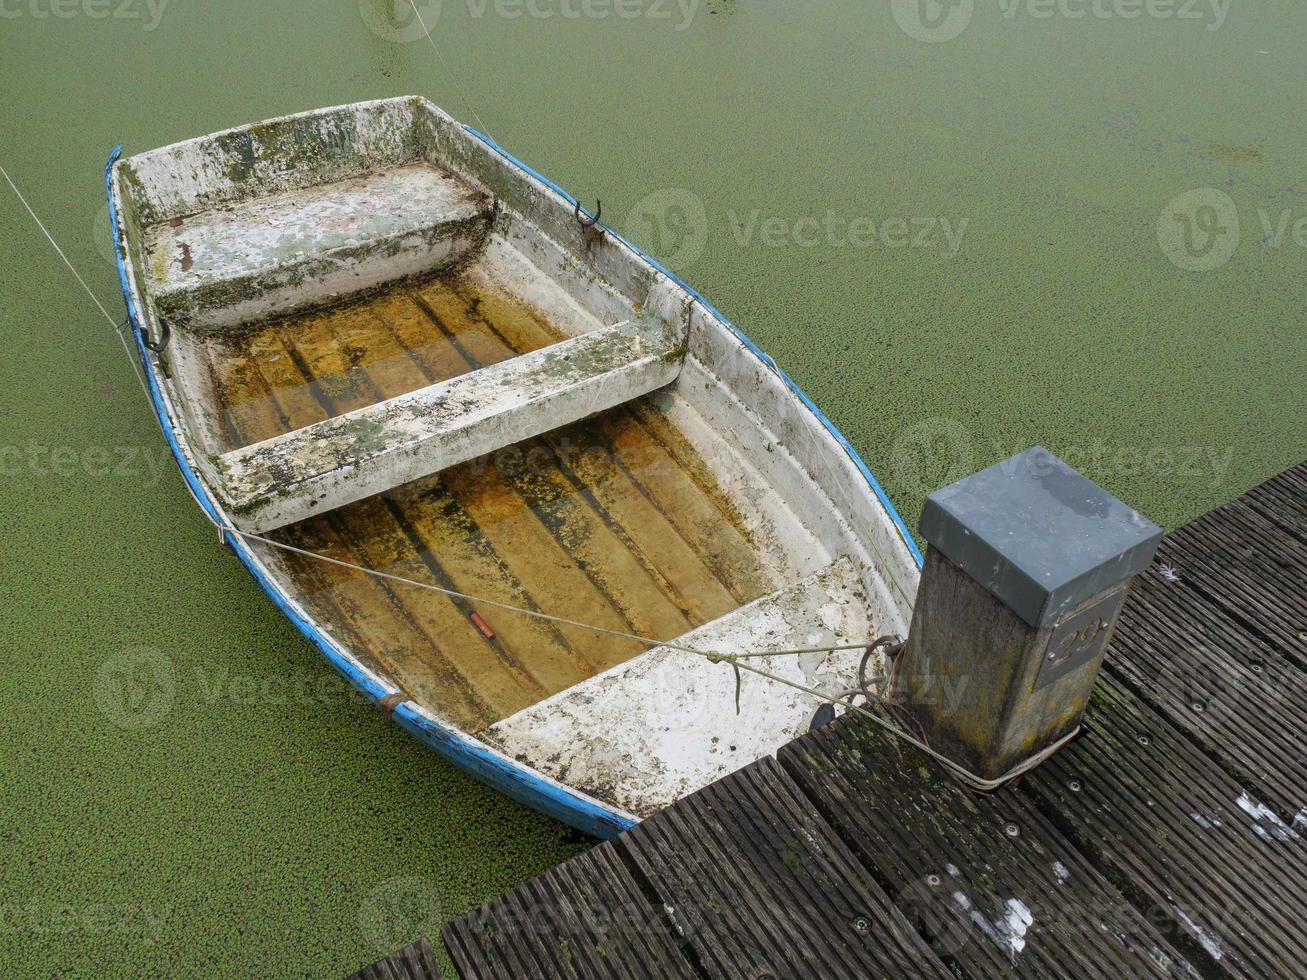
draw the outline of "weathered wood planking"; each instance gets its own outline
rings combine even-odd
[[[1086,734],[1023,779],[1022,786],[1067,837],[1176,945],[1207,972],[1259,977],[1300,975],[1307,958],[1307,932],[1303,928],[1303,909],[1307,907],[1307,841],[1138,699],[1105,678],[1098,686],[1085,719]]]
[[[1049,977],[1194,976],[1192,967],[1167,942],[1018,791],[1009,788],[989,797],[970,793],[928,756],[858,719],[848,716],[783,748],[779,756],[786,769],[890,893],[898,906],[928,940],[938,956],[968,977]]]
[[[425,936],[416,942],[365,968],[350,976],[347,980],[441,980],[442,975],[434,959],[429,942]]]
[[[693,980],[697,975],[680,948],[682,941],[659,911],[650,904],[622,862],[613,844],[605,842],[451,923],[441,930],[446,946],[464,980],[527,980],[531,978],[581,980],[628,980],[651,977],[655,980]]]
[[[1301,540],[1307,541],[1307,462],[1303,462],[1255,488],[1241,498],[1244,503]]]
[[[1152,573],[1137,578],[1109,652],[1108,669],[1206,752],[1241,783],[1272,806],[1288,822],[1307,804],[1307,675],[1282,654],[1182,582],[1169,582]]]
[[[618,839],[697,955],[698,962],[709,977],[815,977],[948,976],[947,970],[775,760],[766,758],[698,792],[631,829]]]
[[[1172,566],[1182,580],[1241,621],[1290,658],[1299,668],[1307,668],[1307,544],[1241,501],[1235,501],[1200,518],[1164,538],[1157,559]]]
[[[1261,977],[1307,975],[1307,932],[1302,925],[1307,899],[1307,681],[1305,644],[1289,629],[1307,599],[1307,463],[1168,536],[1158,559],[1176,566],[1178,582],[1151,571],[1136,582],[1085,722],[1085,735],[1014,787],[984,798],[961,788],[913,750],[847,717],[782,749],[783,770],[764,759],[655,816],[618,840],[694,950],[696,966],[712,977],[903,973],[902,956],[918,958],[905,971],[915,976],[946,966],[962,976],[1115,976],[1196,970],[1204,976]],[[850,942],[849,918],[880,941],[871,947]],[[912,926],[932,944],[930,954],[915,945]]]

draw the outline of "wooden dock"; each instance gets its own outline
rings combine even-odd
[[[443,928],[444,942],[463,978],[781,978],[819,976],[1119,976],[1284,977],[1307,974],[1307,498],[1307,462],[1165,537],[1155,566],[1136,581],[1079,739],[1018,783],[988,797],[971,793],[918,751],[853,717],[842,718],[715,784]]]

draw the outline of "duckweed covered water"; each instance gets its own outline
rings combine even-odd
[[[328,4],[164,1],[74,5],[7,4],[0,25],[0,161],[113,316],[121,314],[103,204],[102,161],[115,141],[134,151],[282,113],[375,97],[424,93],[590,202],[603,198],[605,218],[675,266],[782,363],[864,453],[910,524],[927,490],[1039,441],[1168,527],[1201,513],[1305,456],[1307,333],[1303,328],[1307,145],[1300,116],[1307,10],[1292,3],[1205,7],[1200,19],[1038,17],[1025,4],[978,5],[951,40],[921,41],[904,5],[728,0],[643,5],[637,18],[543,0],[518,18],[496,0],[422,5],[456,86],[397,1],[349,0]],[[0,568],[4,809],[0,809],[0,971],[6,974],[341,975],[583,848],[570,832],[468,780],[358,702],[224,551],[183,490],[116,338],[9,191],[0,185],[0,392],[0,532],[10,552]]]

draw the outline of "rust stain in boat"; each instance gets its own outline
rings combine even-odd
[[[272,533],[284,543],[444,588],[615,630],[670,640],[782,585],[761,569],[756,546],[708,468],[651,399],[642,400]],[[210,365],[232,445],[245,445],[554,343],[562,334],[528,304],[454,276],[393,288],[358,302],[261,325],[238,336],[210,339]],[[269,549],[268,560],[282,564],[310,611],[363,662],[448,721],[471,733],[643,652],[646,645],[371,576]]]
[[[277,319],[235,332],[211,335],[204,343],[219,414],[224,418],[229,449],[239,448],[295,428],[269,407],[283,401],[301,401],[305,396],[327,406],[318,418],[328,418],[468,372],[475,366],[483,366],[557,342],[564,336],[531,307],[511,295],[497,293],[456,277],[444,277],[387,289],[360,300],[322,310]],[[286,359],[298,370],[287,373],[275,368]],[[494,310],[493,326],[484,314]]]

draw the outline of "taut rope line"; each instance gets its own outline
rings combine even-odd
[[[663,647],[704,657],[714,663],[727,663],[737,671],[746,671],[804,693],[824,704],[840,705],[866,718],[890,734],[906,742],[938,762],[972,788],[985,792],[994,790],[1033,769],[1059,751],[1080,733],[1079,726],[1061,739],[996,779],[984,779],[878,715],[841,697],[837,699],[825,693],[745,662],[753,658],[796,655],[873,648],[874,643],[845,644],[810,648],[728,654],[706,651],[588,624],[501,602],[471,595],[357,565],[237,529],[214,518],[200,502],[187,481],[182,482],[204,514],[220,532],[262,542],[273,547],[384,579],[529,616],[638,642],[652,648]],[[92,301],[115,330],[132,365],[134,373],[148,397],[148,387],[117,323],[94,294],[4,169],[0,166],[0,173]],[[421,15],[414,9],[421,23]]]

